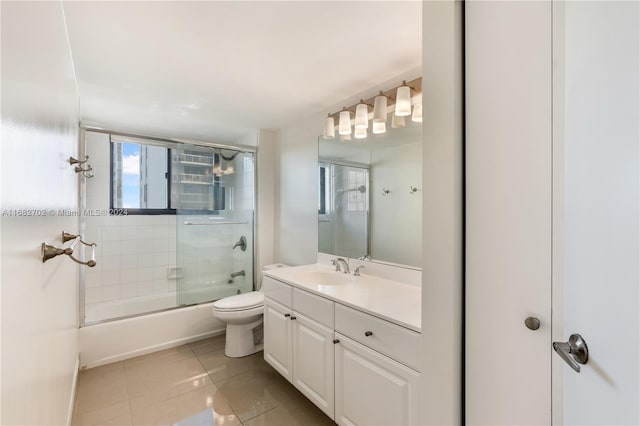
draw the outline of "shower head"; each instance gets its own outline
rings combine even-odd
[[[342,189],[337,191],[337,193],[345,193],[350,192],[357,191],[361,193],[365,193],[366,191],[366,186],[364,185],[358,186],[360,187],[349,189]]]

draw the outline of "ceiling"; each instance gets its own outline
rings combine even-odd
[[[388,1],[340,2],[314,1],[276,2],[264,1],[82,2],[67,1],[64,6],[71,48],[79,86],[81,117],[84,123],[174,137],[189,137],[226,142],[232,141],[257,128],[277,129],[300,118],[323,112],[343,100],[420,66],[421,62],[421,2]]]

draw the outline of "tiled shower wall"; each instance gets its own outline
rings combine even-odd
[[[176,268],[176,217],[172,215],[142,215],[120,216],[108,215],[110,182],[110,154],[109,135],[100,133],[86,132],[86,152],[90,157],[89,163],[93,166],[94,177],[86,180],[86,210],[96,212],[96,216],[86,216],[85,241],[97,243],[96,256],[97,265],[93,268],[87,268],[86,277],[85,306],[87,321],[91,321],[91,310],[102,303],[141,296],[158,295],[165,295],[169,297],[176,291],[176,280],[168,278],[172,268]]]

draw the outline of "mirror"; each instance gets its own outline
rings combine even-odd
[[[344,141],[319,137],[318,181],[319,185],[318,210],[318,251],[343,257],[370,259],[374,261],[421,267],[422,181],[422,124],[408,120],[405,128],[390,128],[383,134],[369,134],[367,139]]]

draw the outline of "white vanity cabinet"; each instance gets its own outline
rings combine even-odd
[[[279,282],[264,276],[263,283],[265,295],[264,314],[264,359],[331,418],[334,419],[334,357],[333,302],[323,298]]]
[[[419,362],[419,333],[309,292],[265,276],[263,280],[263,288],[265,295],[264,328],[264,359],[339,425],[359,426],[380,425],[417,425],[419,374],[416,370]]]

